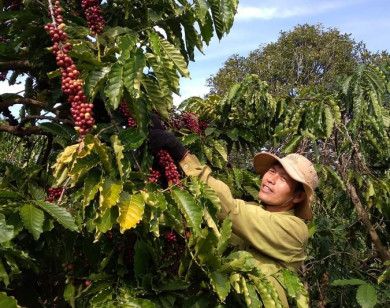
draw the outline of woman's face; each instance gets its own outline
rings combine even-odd
[[[291,178],[280,164],[275,164],[265,173],[262,179],[260,190],[258,194],[259,199],[264,203],[271,206],[283,205],[287,205],[293,203],[298,182]]]

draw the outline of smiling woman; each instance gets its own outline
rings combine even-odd
[[[306,258],[306,245],[308,241],[308,228],[302,219],[312,219],[310,204],[313,200],[314,191],[318,182],[317,174],[311,162],[303,156],[298,154],[291,154],[283,158],[279,158],[269,153],[258,153],[254,159],[254,170],[263,176],[261,187],[258,196],[264,203],[264,207],[238,199],[234,198],[228,186],[223,182],[212,177],[210,168],[201,164],[196,156],[190,154],[187,150],[175,137],[172,133],[164,131],[159,125],[155,125],[149,136],[150,146],[155,153],[164,148],[178,162],[186,175],[197,177],[215,191],[220,200],[221,206],[221,212],[217,213],[218,219],[223,220],[229,217],[232,223],[233,236],[230,240],[230,244],[240,250],[248,251],[254,256],[256,265],[266,276],[276,289],[282,305],[288,308],[288,301],[283,288],[273,275],[278,275],[284,268],[296,273]],[[300,183],[304,189],[299,189]]]

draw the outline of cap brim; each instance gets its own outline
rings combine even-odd
[[[270,153],[262,152],[255,155],[253,162],[255,172],[263,176],[276,162],[280,163],[288,174],[292,178],[298,182],[303,184],[306,195],[305,199],[295,207],[295,215],[303,219],[312,219],[313,215],[310,204],[313,200],[314,196],[314,192],[312,188],[306,184],[305,184],[303,179],[298,174],[296,169],[290,164],[286,164],[283,160],[276,156]]]

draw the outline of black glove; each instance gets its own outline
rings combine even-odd
[[[163,149],[167,150],[173,159],[178,162],[181,160],[188,151],[177,139],[172,133],[165,131],[161,129],[152,129],[149,134],[149,145],[153,154],[156,154],[159,150]]]
[[[165,130],[163,123],[155,113],[153,113],[152,112],[151,117],[152,122],[153,126],[149,128],[151,129],[158,129]]]

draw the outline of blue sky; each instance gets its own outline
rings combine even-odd
[[[195,56],[195,62],[191,62],[189,66],[191,79],[181,79],[181,97],[175,97],[175,104],[191,96],[202,96],[209,91],[205,84],[208,77],[218,71],[229,56],[236,53],[242,56],[247,56],[249,52],[256,49],[259,45],[277,41],[280,31],[288,31],[293,29],[295,25],[307,23],[313,25],[321,23],[327,28],[337,28],[342,34],[347,33],[357,42],[363,41],[368,49],[373,52],[385,50],[390,51],[390,0],[346,0],[340,1],[329,0],[240,0],[237,13],[231,32],[220,41],[215,36],[208,46],[204,47],[203,54],[197,52]]]

